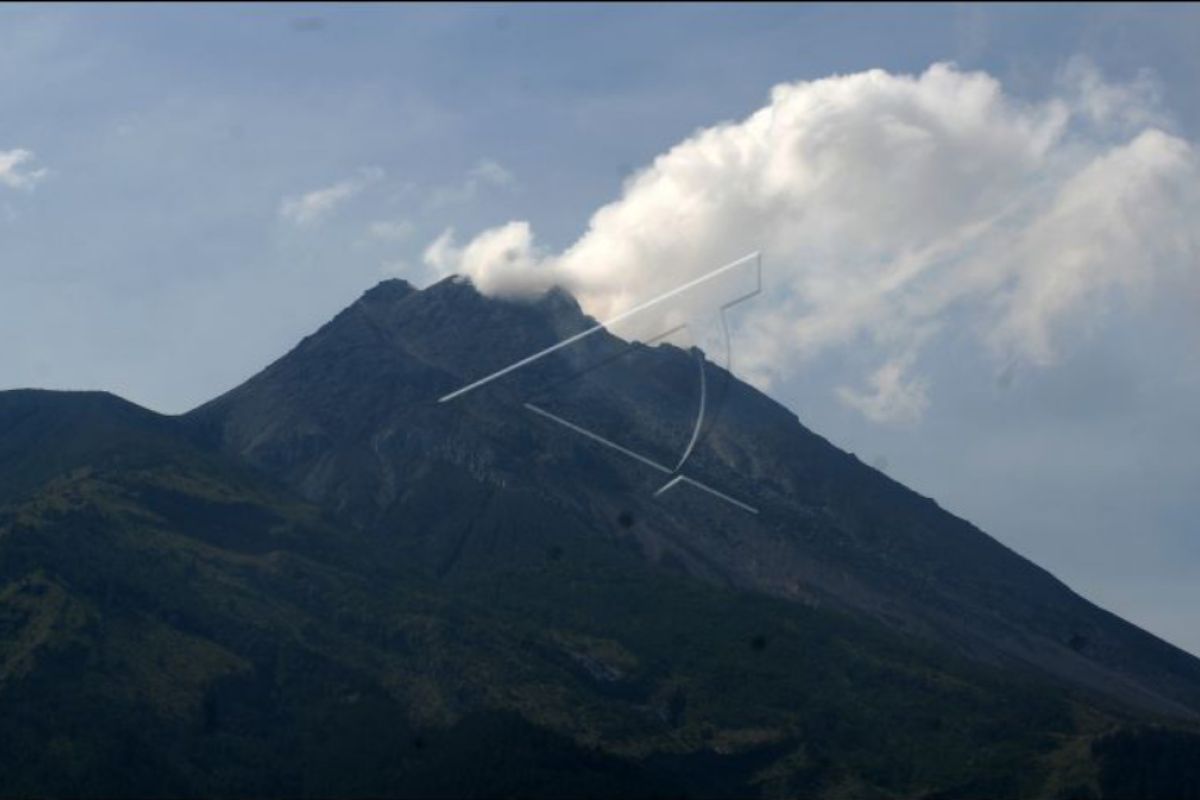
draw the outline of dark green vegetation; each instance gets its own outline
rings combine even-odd
[[[1042,580],[941,512],[798,427],[770,447],[753,428],[783,424],[747,388],[707,443],[708,466],[763,506],[762,519],[746,520],[718,506],[648,500],[635,473],[574,442],[553,439],[494,402],[440,409],[429,401],[458,378],[444,370],[473,340],[404,338],[404,323],[434,327],[445,310],[437,296],[386,283],[245,387],[185,418],[164,418],[104,394],[0,392],[0,795],[143,796],[1117,797],[1196,796],[1200,740],[1186,712],[1200,688],[1193,660]],[[1080,638],[1062,649],[1099,667],[1072,681],[1073,660],[1058,669],[978,647],[978,638],[1014,631],[1033,646],[1059,618]],[[509,306],[466,296],[473,326],[508,325],[515,356],[543,340],[571,309]],[[1021,607],[993,610],[993,628],[967,636],[989,608],[972,574],[991,574],[991,593],[1030,580],[1044,609],[1022,622]],[[947,553],[914,589],[905,548],[920,550],[922,537],[941,540]],[[775,554],[792,572],[792,584],[754,583],[752,564]],[[722,471],[726,458],[744,475],[775,467],[786,471],[760,490]],[[669,361],[652,372],[663,387],[674,381]],[[654,433],[671,433],[673,420],[660,418]]]

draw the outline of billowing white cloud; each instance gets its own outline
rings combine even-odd
[[[362,169],[354,176],[338,182],[332,185],[297,195],[285,197],[279,206],[279,216],[286,221],[297,226],[308,226],[331,214],[336,208],[357,195],[370,185],[382,179],[385,173],[378,167],[368,167]]]
[[[602,319],[754,249],[764,251],[767,293],[743,321],[738,352],[740,368],[762,384],[839,345],[876,349],[882,367],[866,378],[867,392],[841,387],[837,396],[875,421],[915,420],[928,404],[928,383],[917,373],[922,346],[963,319],[972,319],[979,339],[1006,364],[1018,359],[1046,365],[1054,360],[1057,329],[1101,314],[1114,289],[1144,290],[1168,276],[1200,274],[1200,176],[1193,145],[1165,131],[1152,80],[1144,75],[1130,85],[1109,85],[1083,61],[1064,68],[1050,98],[1033,104],[1016,100],[991,76],[938,63],[916,77],[873,71],[776,86],[769,104],[742,120],[700,130],[627,180],[620,199],[595,211],[585,235],[563,252],[549,255],[539,248],[528,223],[514,221],[458,246],[449,230],[426,251],[426,263],[440,272],[465,273],[483,292],[507,296],[536,294],[557,283],[575,294],[588,312]]]
[[[1118,288],[1132,298],[1151,289],[1154,281],[1175,277],[1172,273],[1196,274],[1200,264],[1200,194],[1195,183],[1198,176],[1196,154],[1188,143],[1151,128],[1124,144],[1103,152],[1062,183],[1048,208],[1007,242],[1007,252],[993,254],[990,268],[1004,276],[1012,276],[1011,287],[997,298],[1001,311],[997,325],[990,332],[991,342],[1014,349],[1038,363],[1048,365],[1054,358],[1052,326],[1104,310],[1106,290]]]
[[[19,148],[5,151],[0,149],[0,185],[15,189],[30,190],[46,177],[48,171],[44,168],[30,168],[28,164],[36,159],[34,153],[26,149]]]
[[[514,222],[483,232],[461,249],[454,243],[452,230],[447,230],[424,251],[424,262],[442,274],[459,273],[469,276],[480,291],[494,296],[517,297],[534,295],[548,288],[543,263],[546,257],[534,244],[531,228],[527,222]]]

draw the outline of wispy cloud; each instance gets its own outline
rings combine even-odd
[[[911,354],[889,360],[868,377],[869,390],[863,391],[841,385],[837,390],[838,398],[847,405],[857,410],[873,422],[909,424],[919,420],[928,406],[928,382],[921,378],[907,376],[913,360]]]
[[[367,167],[360,170],[356,175],[328,186],[297,195],[285,197],[281,202],[279,209],[280,218],[294,225],[301,227],[311,225],[328,216],[339,207],[360,193],[370,185],[379,181],[384,177],[384,171],[378,167]]]
[[[370,223],[367,228],[368,234],[375,239],[388,242],[400,242],[408,240],[416,231],[416,226],[412,221],[404,219],[396,220],[380,220]]]
[[[474,166],[460,183],[435,189],[430,197],[430,206],[434,208],[443,208],[448,206],[461,205],[475,200],[485,188],[513,188],[517,186],[516,175],[499,163],[490,159],[483,159]]]
[[[44,168],[32,168],[28,165],[36,159],[35,153],[26,149],[19,148],[5,151],[0,150],[0,185],[19,190],[31,190],[47,176],[48,170]]]

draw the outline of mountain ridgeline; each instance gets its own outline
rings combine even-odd
[[[528,303],[488,299],[457,278],[421,290],[400,281],[383,282],[248,382],[181,417],[164,417],[103,393],[0,392],[0,795],[245,796],[1200,797],[1200,661],[1079,597],[1045,571],[803,427],[794,414],[689,350],[628,343],[602,331],[447,403],[445,394],[595,324],[560,290]],[[665,480],[655,467],[555,421],[564,420],[667,465],[691,437],[700,364],[711,404],[685,474],[753,508],[756,514],[686,482],[656,495]]]

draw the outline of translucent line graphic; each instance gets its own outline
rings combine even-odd
[[[443,403],[465,394],[581,340],[642,311],[716,277],[748,261],[758,258],[760,254],[756,251],[719,268],[617,315],[584,331],[570,337],[441,397],[438,402]],[[744,297],[733,302],[740,302]],[[745,297],[753,296],[756,292]]]
[[[562,386],[580,379],[583,375],[602,368],[616,361],[629,355],[629,349],[622,351],[606,357],[597,363],[584,369],[579,372],[554,381],[537,390],[534,396],[543,396]],[[686,328],[685,322],[652,337],[646,338],[643,343],[648,346],[668,337]]]
[[[675,472],[681,468],[691,454],[699,438],[705,417],[707,389],[706,373],[703,354],[697,352],[697,361],[699,366],[700,384],[699,410],[691,437],[681,457],[675,466]]]
[[[748,512],[754,514],[758,514],[758,509],[740,501],[705,484],[680,473],[653,494],[656,498],[680,483],[686,483],[711,494]]]
[[[437,403],[445,403],[481,387],[617,323],[750,262],[755,264],[753,289],[717,307],[717,315],[724,341],[725,369],[727,373],[732,369],[732,350],[727,312],[731,308],[762,293],[761,252],[755,251],[666,292],[490,374],[439,398]],[[697,416],[688,442],[678,462],[671,468],[528,402],[523,405],[534,413],[671,477],[653,496],[657,498],[681,483],[689,484],[750,513],[757,514],[757,509],[686,475],[680,471],[706,434],[705,423],[709,408],[706,360],[703,351],[693,348],[700,374],[700,393]],[[697,321],[691,320],[648,339],[639,339],[648,345],[683,329],[695,327]],[[729,375],[717,400],[719,408],[728,389]],[[710,420],[707,428],[711,430],[714,420]],[[604,359],[599,367],[612,359]],[[567,380],[578,379],[577,375]]]
[[[559,424],[596,442],[632,458],[665,474],[672,474],[672,470],[656,462],[637,453],[529,403],[524,403],[527,409],[543,417]],[[656,491],[653,496],[658,497],[680,483],[686,483],[734,505],[750,513],[757,514],[757,509],[686,475],[676,473],[670,481]]]
[[[669,475],[673,473],[671,469],[585,429],[567,421],[551,413],[529,403],[523,405],[531,411],[560,424],[575,432],[633,458],[655,469]]]
[[[684,480],[684,476],[681,474],[674,477],[655,492],[654,495],[656,497],[660,496]]]

